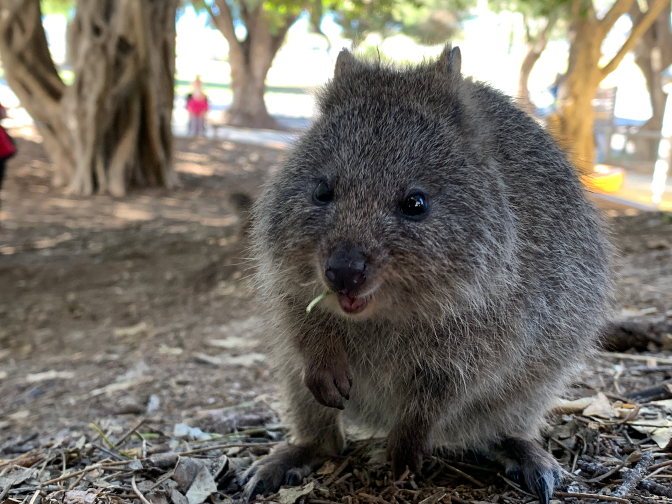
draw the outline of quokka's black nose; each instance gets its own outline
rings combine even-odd
[[[367,266],[366,257],[359,247],[351,246],[339,246],[332,253],[327,262],[325,275],[334,291],[343,294],[353,294],[365,283]]]

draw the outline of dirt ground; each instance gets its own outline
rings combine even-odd
[[[19,155],[10,161],[3,189],[0,222],[0,443],[34,430],[49,432],[87,424],[107,417],[143,414],[152,396],[158,417],[175,424],[194,411],[238,404],[273,390],[261,353],[239,365],[219,365],[206,362],[207,356],[217,356],[225,350],[207,343],[234,335],[240,338],[226,355],[234,356],[254,350],[259,325],[246,276],[245,247],[238,238],[239,221],[228,199],[232,192],[258,193],[260,184],[283,156],[283,151],[204,140],[177,139],[176,165],[181,185],[176,191],[141,191],[119,200],[103,195],[90,198],[68,197],[50,187],[49,163],[39,144],[19,139]]]
[[[0,454],[27,452],[49,438],[95,435],[90,424],[117,435],[142,418],[157,432],[172,433],[177,424],[185,423],[211,433],[228,433],[237,427],[276,424],[276,391],[259,338],[259,318],[248,276],[244,239],[238,238],[240,222],[228,197],[234,193],[258,194],[261,184],[280,163],[286,151],[203,139],[176,139],[176,166],[181,186],[175,191],[142,190],[119,200],[108,196],[70,197],[51,187],[49,163],[39,143],[18,138],[19,155],[9,162],[0,205]],[[655,352],[623,367],[623,361],[603,359],[596,362],[573,391],[576,397],[600,390],[618,397],[671,379],[672,366],[655,361],[672,358],[672,336],[664,332],[672,321],[672,215],[609,208],[605,210],[619,255],[617,260],[618,286],[616,317],[664,328],[656,343],[648,342],[648,350]]]

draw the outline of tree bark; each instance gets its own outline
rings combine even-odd
[[[560,111],[549,120],[549,129],[556,137],[559,143],[567,152],[569,157],[579,172],[586,175],[593,172],[595,153],[593,129],[594,113],[591,102],[601,81],[619,65],[625,55],[631,50],[669,2],[669,0],[654,0],[647,12],[638,23],[634,23],[629,37],[613,58],[604,67],[600,67],[601,46],[609,31],[620,16],[628,12],[634,0],[617,0],[602,19],[597,18],[593,5],[582,0],[574,0],[572,11],[573,25],[571,30],[569,64],[567,76],[560,88],[558,99]]]
[[[33,119],[44,140],[44,146],[54,164],[54,184],[73,194],[90,194],[95,191],[120,196],[131,186],[170,186],[173,178],[171,121],[173,100],[175,21],[176,0],[78,0],[72,25],[71,46],[75,77],[73,86],[66,86],[59,77],[49,54],[41,18],[39,0],[0,0],[0,50],[9,84]]]
[[[262,1],[258,2],[251,11],[242,0],[238,4],[242,19],[247,31],[245,39],[241,41],[236,37],[231,10],[225,0],[215,0],[218,14],[209,5],[207,8],[215,25],[221,32],[229,44],[229,62],[231,69],[231,83],[233,95],[233,102],[226,115],[225,122],[230,125],[257,128],[283,129],[275,119],[269,115],[264,99],[266,77],[275,56],[280,48],[289,29],[299,16],[292,14],[286,14],[279,26],[274,27],[264,10]]]
[[[672,64],[672,29],[670,23],[671,8],[668,4],[640,40],[635,49],[635,62],[640,68],[645,77],[652,108],[652,117],[638,129],[648,132],[660,132],[666,103],[668,97],[662,88],[662,71]],[[635,138],[636,152],[642,153],[644,159],[655,160],[657,155],[659,139]],[[630,9],[629,14],[633,24],[638,22],[644,14],[641,10],[638,3],[634,2]]]
[[[74,165],[74,157],[72,139],[68,129],[68,123],[62,109],[61,102],[66,92],[66,87],[58,74],[50,55],[45,33],[42,24],[42,16],[39,0],[2,0],[0,16],[0,52],[7,81],[9,85],[33,119],[38,131],[43,137],[44,145],[55,166],[54,182],[61,186],[63,182],[60,175]]]
[[[536,108],[530,99],[528,86],[529,78],[534,66],[537,62],[546,48],[548,40],[548,35],[556,22],[556,18],[549,18],[541,31],[534,36],[531,33],[528,20],[525,20],[526,38],[527,51],[522,63],[519,73],[517,103],[524,110],[530,115],[534,115]]]

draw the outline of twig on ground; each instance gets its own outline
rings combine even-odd
[[[617,497],[598,494],[583,493],[565,492],[561,492],[557,491],[553,493],[555,496],[564,497],[572,497],[580,499],[594,499],[598,500],[619,502],[623,504],[630,504],[630,501],[626,499]]]
[[[595,483],[603,480],[614,474],[624,467],[627,463],[628,461],[626,458],[626,461],[622,462],[620,465],[616,466],[607,472],[601,475],[591,479],[585,481],[588,483]]]
[[[408,477],[410,473],[410,469],[407,468],[402,474],[396,482],[395,480],[393,484],[398,485],[404,482],[404,480]]]
[[[532,497],[536,497],[535,495],[528,492],[522,489],[521,487],[511,480],[502,475],[503,474],[498,474],[505,482],[517,491],[525,495],[531,496]]]
[[[651,357],[655,357],[657,364],[663,364],[672,365],[672,359],[666,358],[662,358],[654,356],[649,355],[635,354],[630,354],[614,352],[602,352],[599,356],[605,357],[622,359],[626,359],[638,361],[648,361]]]
[[[151,504],[149,500],[147,500],[144,496],[139,490],[136,484],[135,478],[134,474],[131,481],[132,487],[134,492],[138,497],[144,504]]]
[[[333,484],[333,485],[337,485],[343,482],[349,478],[353,474],[352,472],[348,472],[336,480]]]
[[[553,437],[550,437],[550,440],[556,444],[569,452],[574,455],[576,454],[576,451],[570,448],[564,443],[557,439]]]
[[[211,450],[232,448],[241,447],[255,447],[259,446],[266,447],[274,446],[281,443],[279,442],[267,442],[263,443],[237,443],[214,445],[210,447],[205,447],[186,451],[182,452],[176,452],[176,454],[182,456],[206,452]]]
[[[644,452],[642,455],[640,460],[634,468],[626,476],[623,483],[612,495],[616,497],[625,497],[646,475],[646,473],[654,460],[653,454],[650,452]]]
[[[95,448],[112,458],[117,459],[115,460],[121,461],[128,460],[130,457],[122,455],[122,454],[115,452],[104,447],[96,444],[92,444]]]
[[[650,470],[655,470],[672,465],[672,460],[671,460],[664,462],[654,465],[650,467]]]
[[[14,484],[10,481],[7,485],[0,493],[0,502],[4,502],[5,497],[6,497],[10,490],[13,485]]]
[[[343,462],[331,475],[323,484],[326,488],[327,487],[333,483],[334,481],[347,466],[350,462],[350,457],[347,457]]]
[[[470,481],[476,485],[480,487],[484,487],[485,485],[478,480],[466,473],[444,462],[442,462],[443,465],[450,470],[457,474],[462,476]]]
[[[33,496],[29,502],[29,504],[33,504],[35,503],[37,498],[40,494],[40,489],[36,490]]]
[[[45,482],[40,485],[41,487],[45,487],[52,484],[78,476],[81,474],[100,468],[104,469],[113,466],[125,464],[132,462],[130,459],[126,461],[122,461],[100,462],[87,467],[81,470],[66,474],[64,474],[56,478],[49,480]]]
[[[650,480],[645,479],[638,484],[638,488],[645,490],[654,494],[669,498],[672,498],[672,488],[668,485],[663,485]]]
[[[389,502],[379,497],[374,496],[364,493],[359,493],[358,492],[357,497],[372,502],[380,504],[390,504]]]
[[[139,428],[143,425],[147,418],[143,418],[133,427],[122,436],[117,442],[114,446],[114,448],[117,448],[122,445],[123,442],[129,437]]]
[[[471,501],[465,500],[455,496],[449,493],[451,501],[457,504],[472,504]]]
[[[68,490],[71,490],[75,488],[81,481],[84,477],[86,473],[84,472],[82,472],[75,480],[72,484],[69,485]]]

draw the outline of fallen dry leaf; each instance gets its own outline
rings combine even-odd
[[[293,504],[301,497],[310,493],[314,488],[314,482],[311,482],[303,487],[298,487],[284,488],[279,490],[278,495],[278,501],[282,504]]]
[[[619,416],[615,409],[613,407],[604,393],[599,392],[593,402],[583,410],[583,416],[590,416],[608,419],[614,418]]]
[[[321,475],[327,475],[331,474],[335,471],[336,467],[335,463],[333,461],[329,460],[328,460],[320,467],[316,473],[316,474]]]
[[[552,407],[552,413],[565,414],[580,413],[593,403],[596,397],[594,396],[575,399],[577,400],[567,400],[560,398],[557,399]]]
[[[212,475],[204,465],[197,473],[195,478],[186,494],[189,504],[198,504],[202,503],[213,493],[217,491],[217,485]]]

